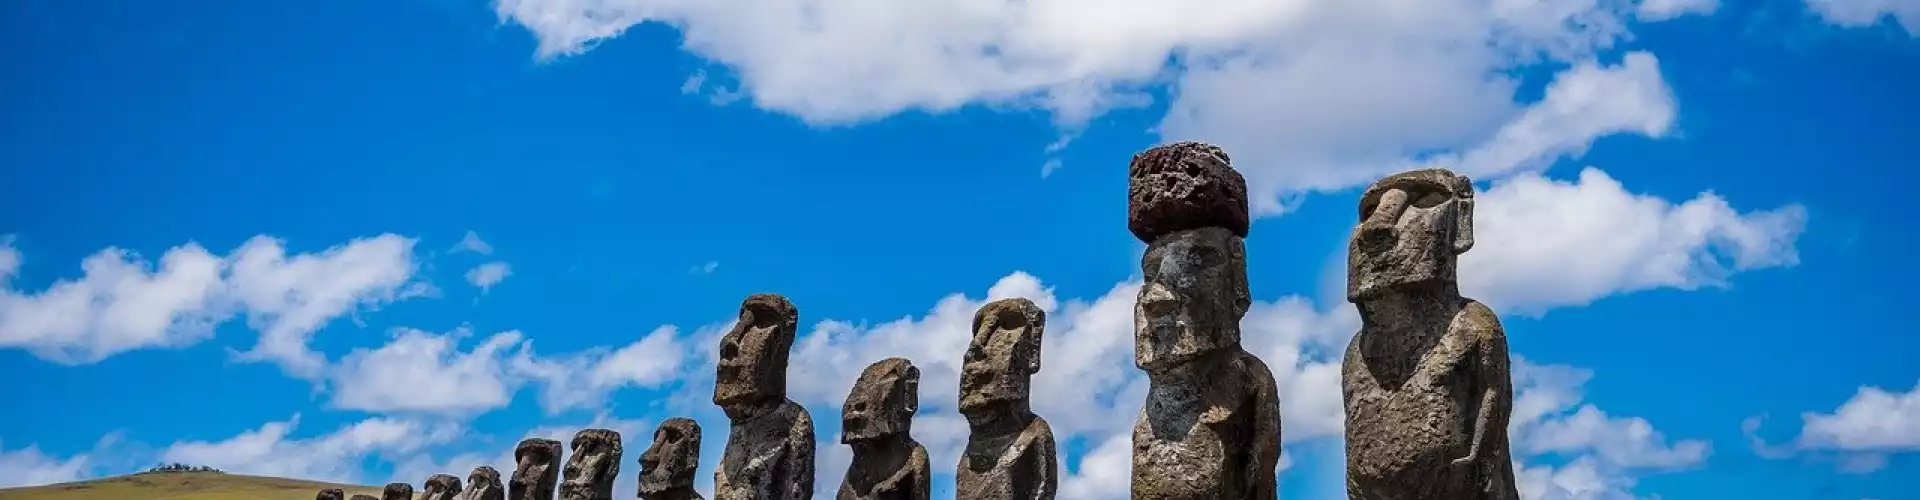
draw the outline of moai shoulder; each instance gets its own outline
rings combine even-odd
[[[860,375],[843,406],[842,443],[852,447],[853,457],[837,497],[842,500],[928,500],[930,491],[929,462],[925,448],[911,437],[912,420],[918,409],[918,387],[921,372],[908,359],[893,357],[870,364]]]
[[[508,497],[512,500],[553,500],[562,464],[559,459],[563,454],[563,444],[557,440],[541,438],[530,438],[522,441],[516,445],[514,454],[516,465],[509,484]]]
[[[454,476],[446,474],[434,474],[424,483],[420,500],[453,500],[462,492],[462,485],[460,479]]]
[[[654,432],[652,445],[641,455],[638,494],[642,500],[701,500],[702,496],[694,488],[694,475],[698,468],[702,434],[701,428],[697,422],[689,418],[675,417],[662,422]]]
[[[991,302],[978,309],[972,321],[973,336],[964,358],[960,383],[960,412],[968,419],[970,430],[968,441],[958,463],[955,488],[958,500],[1052,499],[1057,491],[1058,469],[1054,437],[1046,420],[1031,412],[1031,377],[1041,369],[1041,349],[1046,313],[1029,299],[1011,298]]]
[[[620,433],[607,429],[586,429],[577,432],[571,441],[571,456],[564,467],[559,500],[609,500],[613,498],[612,489],[619,473],[619,466],[622,456],[622,442]]]
[[[414,490],[410,484],[398,482],[386,484],[383,490],[381,500],[413,500]]]
[[[502,484],[499,472],[492,467],[483,465],[475,468],[468,477],[466,488],[459,496],[462,500],[504,500],[506,491]]]
[[[731,423],[721,462],[716,468],[714,493],[717,500],[804,500],[812,498],[814,479],[814,427],[805,408],[787,398],[786,386],[789,354],[797,331],[798,311],[790,301],[777,294],[754,294],[743,300],[734,326],[722,337],[716,368],[714,403],[723,409]]]
[[[334,488],[320,490],[316,496],[316,500],[346,500],[342,489]]]
[[[1473,247],[1474,192],[1470,179],[1444,169],[1422,169],[1391,175],[1371,185],[1362,195],[1358,217],[1349,245],[1347,296],[1360,313],[1362,325],[1342,359],[1349,497],[1358,500],[1407,500],[1433,498],[1472,500],[1518,500],[1506,431],[1513,405],[1507,342],[1496,315],[1485,306],[1462,296],[1458,289],[1458,257]]]
[[[1244,243],[1250,224],[1246,183],[1221,149],[1204,143],[1184,142],[1154,147],[1135,156],[1129,168],[1129,229],[1149,247],[1142,259],[1143,282],[1135,307],[1135,364],[1147,373],[1151,386],[1133,434],[1132,493],[1134,499],[1234,499],[1275,498],[1280,434],[1277,387],[1268,366],[1241,346],[1239,323],[1251,304]]]

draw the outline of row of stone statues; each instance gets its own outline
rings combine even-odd
[[[1439,168],[1390,175],[1365,190],[1349,247],[1347,299],[1357,307],[1362,325],[1343,356],[1343,380],[1349,497],[1356,500],[1517,500],[1506,434],[1512,399],[1506,340],[1494,313],[1457,291],[1457,257],[1472,248],[1474,191],[1469,179]],[[1128,229],[1147,246],[1134,314],[1135,362],[1151,382],[1132,434],[1131,493],[1135,499],[1274,499],[1281,439],[1280,395],[1270,367],[1241,346],[1240,322],[1251,305],[1244,240],[1250,229],[1246,183],[1220,148],[1194,141],[1154,147],[1135,156],[1129,167]],[[714,495],[723,500],[806,500],[814,490],[814,428],[807,409],[787,398],[788,358],[799,322],[796,306],[778,294],[756,294],[743,301],[736,324],[720,341],[713,401],[731,420],[724,453],[714,473]],[[1039,370],[1046,314],[1027,298],[991,301],[976,312],[961,374],[959,407],[971,432],[957,467],[955,494],[960,499],[1051,499],[1060,472],[1052,431],[1030,408],[1031,377]],[[919,370],[906,358],[887,358],[865,368],[842,407],[841,440],[854,454],[837,494],[838,499],[927,499],[930,487],[927,450],[911,437],[912,416],[918,411]],[[547,500],[553,494],[560,442],[532,438],[516,449],[517,469],[505,492],[492,467],[474,469],[463,492],[457,478],[440,474],[428,480],[423,500]],[[691,484],[698,462],[701,428],[689,418],[662,422],[641,461],[639,497],[647,499],[699,499]],[[558,489],[562,500],[609,500],[621,453],[618,433],[591,428],[576,435]],[[384,500],[411,499],[411,487],[391,484]]]

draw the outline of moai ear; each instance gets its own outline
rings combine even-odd
[[[1046,315],[1044,311],[1038,310],[1037,306],[1033,308],[1036,313],[1027,326],[1029,330],[1028,340],[1029,356],[1027,370],[1029,374],[1037,373],[1041,369],[1043,340],[1045,331],[1045,323]]]
[[[909,418],[918,413],[918,386],[920,378],[920,371],[916,366],[909,365],[906,370],[905,379],[903,385],[906,392],[905,397],[905,408]]]
[[[1471,180],[1464,176],[1456,176],[1455,183],[1454,219],[1455,226],[1453,248],[1456,255],[1464,253],[1471,249],[1474,245],[1474,209],[1475,199]]]

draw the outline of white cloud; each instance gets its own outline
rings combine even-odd
[[[228,259],[232,270],[227,282],[232,296],[245,310],[248,324],[261,333],[254,348],[237,356],[242,361],[275,363],[295,378],[315,379],[323,375],[326,359],[307,345],[313,333],[335,318],[426,293],[425,285],[409,284],[419,266],[412,253],[416,240],[389,234],[357,239],[316,253],[288,255],[281,241],[261,235],[250,239]]]
[[[458,426],[388,418],[372,418],[343,427],[329,434],[307,438],[291,437],[301,420],[297,413],[287,421],[266,423],[260,427],[220,441],[191,441],[174,443],[161,453],[160,461],[208,465],[234,473],[340,482],[363,482],[362,461],[372,457],[390,458],[415,453],[430,445],[450,442],[462,433]]]
[[[47,361],[65,364],[89,364],[128,350],[159,347],[177,347],[195,343],[212,335],[213,326],[230,315],[223,299],[227,284],[222,279],[228,262],[211,254],[197,244],[189,243],[166,251],[156,265],[120,248],[106,248],[82,261],[80,279],[58,281],[39,293],[24,293],[9,286],[0,290],[0,347],[19,347]],[[5,275],[18,271],[19,252],[7,245],[2,253]]]
[[[1902,393],[1871,386],[1861,386],[1854,395],[1831,413],[1806,412],[1802,415],[1803,425],[1797,444],[1801,448],[1883,453],[1920,451],[1920,381],[1912,390]]]
[[[494,250],[493,246],[482,239],[476,232],[469,230],[463,236],[450,250],[452,253],[470,252],[482,255],[491,255]]]
[[[509,377],[504,359],[509,350],[524,345],[520,331],[499,332],[467,352],[458,352],[457,343],[472,334],[466,327],[444,335],[400,328],[391,342],[375,349],[356,349],[346,356],[332,370],[332,407],[379,412],[406,412],[410,411],[467,414],[502,407],[510,402],[517,382]]]
[[[689,353],[674,326],[661,326],[631,344],[613,350],[597,349],[556,357],[541,357],[534,354],[530,342],[508,361],[509,372],[514,376],[538,382],[542,385],[540,395],[542,406],[550,413],[576,408],[598,407],[615,390],[628,387],[656,387],[675,381]]]
[[[0,488],[33,486],[74,481],[87,477],[91,470],[91,456],[84,453],[62,459],[45,454],[32,444],[17,450],[6,450],[4,443],[0,443]]]
[[[711,274],[715,272],[719,266],[719,262],[715,261],[709,261],[701,265],[695,266],[689,269],[689,272],[695,274]]]
[[[466,273],[465,278],[469,283],[485,292],[511,275],[511,267],[507,263],[500,261],[495,261],[476,266]]]
[[[1828,23],[1844,27],[1861,27],[1874,25],[1885,19],[1899,25],[1911,36],[1920,37],[1920,1],[1908,0],[1804,0],[1808,8]]]
[[[1719,8],[1719,0],[1643,0],[1637,9],[1636,16],[1641,19],[1651,21],[1659,21],[1690,14],[1710,14]]]
[[[1560,465],[1516,463],[1516,477],[1523,498],[1530,500],[1624,500],[1638,498],[1630,492],[1639,477],[1649,472],[1678,470],[1702,464],[1712,449],[1704,440],[1680,440],[1671,443],[1646,420],[1636,417],[1613,417],[1591,404],[1583,404],[1582,388],[1592,372],[1563,365],[1537,365],[1515,355],[1513,373],[1516,397],[1509,430],[1516,459],[1556,456],[1565,460]]]

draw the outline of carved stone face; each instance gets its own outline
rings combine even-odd
[[[1356,302],[1405,287],[1450,283],[1456,280],[1457,257],[1473,246],[1473,190],[1470,180],[1443,169],[1425,169],[1392,175],[1371,185],[1363,195],[1360,204],[1360,221],[1350,238],[1347,293],[1349,301]]]
[[[424,485],[421,500],[451,500],[462,491],[460,480],[454,476],[443,474],[437,474],[430,477]]]
[[[344,492],[340,489],[321,489],[316,496],[316,500],[345,500]]]
[[[1135,307],[1136,365],[1150,372],[1176,366],[1213,350],[1240,345],[1239,321],[1250,305],[1243,240],[1226,229],[1210,227],[1169,234],[1149,245],[1143,260],[1144,283],[1139,293]]]
[[[918,410],[917,392],[920,373],[907,359],[894,357],[882,360],[867,367],[856,382],[843,406],[842,443],[851,443],[909,433],[913,416]]]
[[[565,465],[563,475],[564,479],[560,487],[560,500],[610,500],[613,483],[618,474],[622,448],[619,432],[605,429],[588,429],[577,432],[572,441],[572,455]]]
[[[561,466],[558,459],[562,454],[562,444],[556,440],[537,438],[531,438],[522,441],[516,446],[515,453],[516,466],[509,487],[510,498],[514,500],[550,500],[554,495]]]
[[[502,500],[506,497],[499,472],[491,466],[478,466],[470,473],[467,483],[467,489],[460,498],[467,500]]]
[[[1020,401],[1029,399],[1031,376],[1041,368],[1041,342],[1044,331],[1045,313],[1031,301],[1024,298],[1011,298],[992,302],[980,308],[972,321],[973,336],[963,363],[960,384],[960,411],[964,413],[989,409],[997,402]]]
[[[391,483],[386,485],[383,491],[382,500],[413,500],[413,487],[408,483]]]
[[[693,488],[694,476],[698,468],[701,442],[701,427],[691,419],[675,417],[664,421],[655,431],[652,445],[644,452],[640,459],[641,468],[638,492],[644,495],[660,493],[668,490]]]
[[[713,402],[722,407],[785,396],[788,357],[797,327],[797,310],[786,298],[774,294],[758,294],[748,297],[742,304],[736,325],[722,338],[718,360]]]

